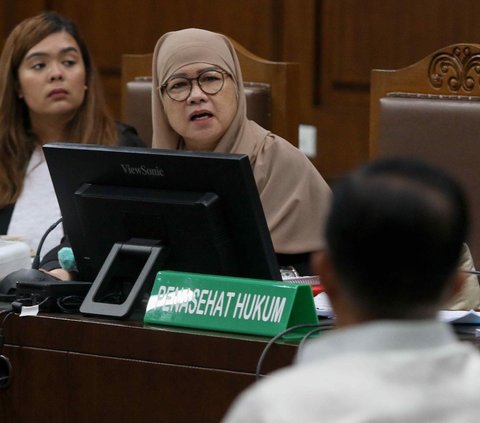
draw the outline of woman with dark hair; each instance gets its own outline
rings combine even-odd
[[[133,128],[115,123],[107,108],[98,74],[87,48],[74,23],[65,17],[54,12],[47,12],[25,20],[13,29],[6,41],[0,59],[0,233],[19,237],[29,244],[34,252],[44,231],[61,216],[41,147],[44,143],[57,141],[94,144],[144,146]],[[47,238],[45,249],[58,244],[63,234],[60,227]]]

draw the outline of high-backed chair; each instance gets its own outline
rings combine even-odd
[[[390,156],[409,156],[427,160],[442,167],[455,176],[464,186],[470,201],[473,229],[469,243],[475,263],[480,265],[480,44],[456,44],[440,49],[411,66],[398,70],[372,70],[371,77],[370,119],[370,158]]]
[[[299,65],[295,63],[268,61],[253,54],[235,41],[231,40],[238,55],[245,83],[245,90],[247,102],[247,115],[251,119],[297,146],[299,119],[297,93],[299,74]],[[122,58],[121,70],[122,100],[122,120],[136,128],[144,141],[149,144],[152,137],[151,112],[152,66],[152,54],[124,54]]]

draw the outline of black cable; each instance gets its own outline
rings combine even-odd
[[[7,320],[10,316],[16,313],[11,309],[3,312],[5,315],[0,326],[0,366],[2,373],[7,374],[4,376],[0,376],[0,389],[7,389],[10,385],[12,381],[12,367],[10,361],[6,356],[2,355],[3,350],[5,342],[5,338],[3,333],[4,331],[4,326]]]
[[[273,344],[280,338],[286,334],[292,331],[299,329],[310,327],[314,327],[314,329],[308,332],[303,336],[301,341],[298,347],[298,351],[302,347],[305,342],[310,336],[319,331],[331,329],[335,326],[332,320],[317,323],[296,325],[286,329],[278,334],[268,342],[261,355],[258,361],[256,371],[256,380],[258,380],[262,377],[260,373],[263,362],[268,351]]]
[[[1,371],[6,373],[6,376],[0,376],[0,389],[7,389],[11,385],[13,372],[12,366],[10,361],[7,356],[2,355],[3,350],[5,343],[4,329],[7,319],[11,316],[16,314],[20,314],[22,308],[24,304],[19,300],[13,302],[10,306],[10,308],[1,312],[0,315],[4,315],[4,316],[0,325],[0,365]],[[46,298],[38,305],[44,304],[43,303],[50,298]],[[0,403],[2,399],[0,396]]]
[[[259,380],[261,377],[261,373],[260,375],[262,365],[266,355],[268,351],[271,347],[278,339],[282,337],[288,333],[302,328],[313,327],[319,328],[322,325],[319,323],[314,323],[310,324],[304,324],[293,326],[282,331],[276,335],[268,342],[263,351],[258,361],[256,371],[256,380]]]
[[[0,335],[3,334],[3,329],[6,321],[11,315],[15,314],[11,306],[11,308],[8,310],[6,310],[1,313],[6,315],[5,316],[3,319],[1,324],[0,325]]]
[[[1,314],[5,314],[5,316],[2,320],[2,322],[0,325],[0,356],[1,356],[3,349],[5,341],[4,332],[4,327],[5,323],[10,316],[14,314],[15,314],[12,310],[8,310],[4,312]]]
[[[327,328],[323,326],[314,329],[305,334],[298,346],[296,355],[298,356],[300,352],[304,346],[305,342],[314,334],[320,332],[318,331],[323,330]]]
[[[71,313],[75,313],[79,312],[80,307],[85,297],[76,295],[71,295],[58,298],[56,302],[58,307],[62,312],[70,314]]]
[[[45,311],[45,309],[42,310],[42,307],[47,304],[47,305],[46,309],[49,310],[48,303],[54,303],[55,301],[55,297],[51,296],[50,296],[43,298],[39,296],[34,296],[30,299],[32,300],[32,304],[29,306],[38,306],[38,311]],[[35,302],[35,300],[37,300],[40,302]]]
[[[13,313],[20,314],[23,307],[29,307],[38,306],[38,311],[43,311],[42,308],[47,302],[51,302],[55,300],[55,297],[51,296],[46,297],[36,294],[32,294],[31,296],[23,298],[19,298],[14,302],[12,304],[13,309]]]
[[[34,269],[38,270],[40,266],[40,256],[41,250],[45,241],[45,240],[50,233],[52,231],[62,222],[63,218],[61,217],[53,224],[46,230],[39,242],[36,253],[32,262],[32,269]]]

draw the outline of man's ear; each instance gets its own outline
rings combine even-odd
[[[458,270],[451,276],[450,281],[449,288],[446,292],[446,301],[448,301],[455,297],[456,295],[460,293],[464,286],[467,278],[467,273],[462,271],[463,270]]]

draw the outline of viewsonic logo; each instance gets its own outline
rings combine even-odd
[[[121,167],[124,173],[128,175],[154,176],[158,176],[162,177],[166,175],[164,169],[157,167],[152,168],[145,165],[137,166],[132,166],[129,164],[121,164]]]

